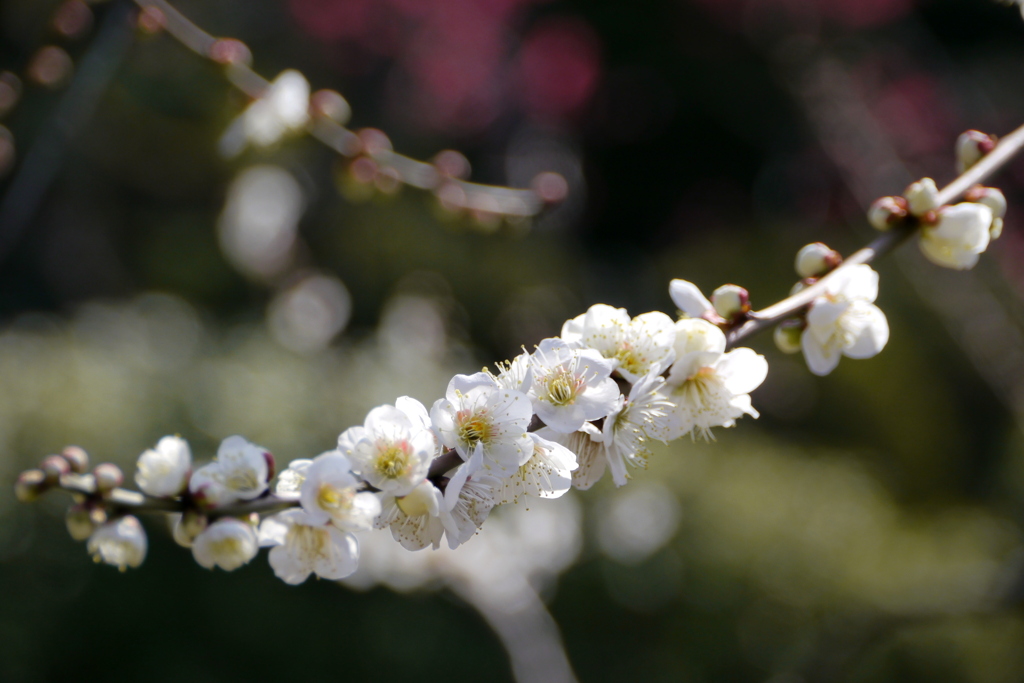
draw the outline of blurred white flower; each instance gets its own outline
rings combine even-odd
[[[471,539],[487,518],[492,508],[497,504],[495,493],[501,486],[501,481],[495,477],[480,471],[470,473],[474,466],[465,462],[448,482],[444,494],[439,516],[444,527],[449,547],[454,549]]]
[[[449,383],[445,398],[437,400],[430,411],[431,419],[445,446],[456,449],[464,461],[475,457],[481,465],[484,457],[501,471],[513,471],[528,460],[533,451],[533,443],[526,432],[533,415],[529,399],[523,393],[502,387],[488,374],[482,372],[472,375],[456,375]]]
[[[511,475],[503,479],[495,495],[501,504],[517,503],[521,496],[530,496],[540,498],[558,498],[568,490],[572,483],[572,473],[577,467],[576,454],[561,444],[544,438],[535,432],[529,434],[534,442],[534,451],[530,459]]]
[[[252,500],[263,494],[268,489],[268,480],[273,463],[272,455],[261,447],[251,443],[236,434],[223,440],[214,461],[198,469],[192,476],[189,487],[194,497],[204,505],[210,507],[222,506],[241,500]]]
[[[289,500],[298,500],[300,496],[302,486],[306,478],[308,470],[313,461],[309,459],[297,459],[290,462],[287,468],[279,474],[276,483],[274,492],[277,497]]]
[[[219,565],[224,571],[232,571],[248,563],[258,553],[259,543],[256,532],[251,524],[232,518],[223,518],[211,524],[192,541],[192,552],[197,563],[209,570]]]
[[[758,412],[752,407],[749,393],[762,383],[767,373],[767,364],[764,357],[747,348],[736,349],[727,353],[725,335],[718,327],[706,321],[697,319],[683,319],[676,323],[676,358],[663,389],[666,399],[674,406],[665,418],[665,432],[659,437],[670,440],[688,433],[709,439],[713,438],[711,427],[733,427],[736,419],[745,414],[758,418]]]
[[[362,483],[352,474],[348,459],[337,451],[329,451],[314,458],[307,471],[300,493],[300,500],[309,524],[318,525],[330,523],[345,531],[367,530],[372,528],[374,520],[381,511],[379,499],[371,492],[357,490]]]
[[[923,225],[920,233],[919,246],[926,257],[937,265],[960,270],[972,268],[990,243],[990,230],[994,217],[992,209],[985,204],[965,202],[939,211],[937,222],[933,225]]]
[[[531,357],[530,367],[524,382],[536,413],[552,430],[568,434],[579,430],[585,422],[602,418],[614,410],[620,393],[617,384],[609,377],[614,366],[595,349],[580,349],[558,338],[550,338],[542,341]]]
[[[904,198],[906,199],[909,211],[912,215],[920,217],[930,211],[936,210],[939,206],[938,199],[938,189],[933,179],[929,178],[924,178],[912,184],[904,191]]]
[[[303,510],[292,509],[264,519],[259,529],[260,547],[271,547],[268,560],[276,575],[288,584],[302,584],[312,572],[322,578],[336,580],[350,575],[357,569],[359,551],[355,537],[331,525],[316,525],[311,523],[307,514]]]
[[[434,434],[423,420],[426,416],[426,410],[419,402],[404,396],[400,404],[410,408],[411,416],[397,406],[381,406],[370,411],[363,426],[352,427],[339,436],[339,450],[351,460],[353,471],[374,487],[397,496],[405,495],[426,478],[432,460],[437,454],[438,449]]]
[[[135,481],[143,492],[151,496],[160,497],[171,497],[179,495],[186,488],[192,465],[190,448],[186,440],[176,436],[164,436],[157,444],[155,449],[148,449],[137,459]]]
[[[602,438],[605,448],[605,453],[616,487],[625,485],[629,477],[626,464],[636,467],[645,467],[649,453],[649,442],[653,439],[664,441],[673,423],[670,416],[675,406],[665,398],[664,391],[665,379],[655,374],[649,374],[634,384],[628,397],[621,401],[620,407],[606,418],[603,425]]]
[[[92,534],[87,543],[87,549],[96,562],[102,562],[118,567],[122,572],[128,567],[139,567],[145,558],[148,546],[146,534],[138,519],[133,516],[125,516],[99,526]]]
[[[561,338],[568,343],[579,342],[582,346],[598,350],[603,357],[612,361],[614,369],[630,383],[650,373],[659,374],[668,367],[673,359],[674,326],[671,318],[663,313],[657,312],[646,313],[631,319],[625,309],[612,307],[604,304],[595,304],[586,313],[566,322],[562,327]]]
[[[221,153],[228,158],[238,155],[249,144],[265,147],[277,142],[287,134],[304,130],[309,120],[310,84],[300,72],[291,69],[281,72],[269,85],[259,98],[253,101],[232,124],[222,137],[219,144]]]
[[[817,375],[827,375],[836,367],[842,355],[857,359],[872,357],[883,349],[888,339],[889,329],[885,314],[873,304],[878,292],[878,274],[868,266],[862,264],[842,268],[825,280],[826,293],[813,301],[806,317],[807,326],[801,336],[801,346],[810,370]]]
[[[381,502],[381,513],[375,523],[375,528],[381,529],[390,527],[393,538],[408,550],[419,550],[431,545],[435,549],[440,546],[440,540],[444,533],[444,526],[440,518],[441,508],[444,503],[442,493],[429,481],[423,481],[406,496],[399,498],[387,493],[379,494]]]

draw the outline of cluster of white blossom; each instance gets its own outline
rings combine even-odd
[[[843,265],[840,255],[822,243],[812,243],[799,250],[794,267],[800,278],[792,293],[812,288],[780,313],[752,312],[746,289],[732,284],[719,287],[708,300],[693,283],[677,279],[670,282],[669,294],[681,313],[678,321],[659,311],[631,317],[625,309],[599,304],[564,324],[560,333],[492,370],[452,377],[445,394],[429,408],[407,395],[370,411],[363,424],[341,432],[336,448],[312,459],[294,460],[275,480],[273,456],[238,435],[223,440],[213,461],[194,470],[188,442],[169,435],[138,457],[135,481],[150,501],[127,503],[109,499],[124,479],[118,467],[101,464],[91,474],[89,493],[67,513],[68,530],[97,560],[123,568],[138,566],[146,555],[146,534],[137,519],[120,513],[133,507],[181,511],[173,517],[173,536],[203,567],[233,570],[253,560],[260,546],[269,547],[269,563],[278,577],[294,585],[314,574],[327,579],[347,578],[357,570],[360,548],[354,532],[389,529],[394,540],[407,550],[439,549],[443,537],[452,550],[472,539],[495,506],[527,498],[559,498],[571,488],[589,489],[609,470],[615,486],[626,485],[632,468],[646,466],[652,441],[666,442],[684,437],[712,439],[716,427],[732,427],[743,414],[758,418],[749,394],[767,378],[766,359],[749,348],[731,348],[726,334],[776,323],[775,340],[782,351],[803,354],[812,373],[824,376],[836,368],[841,357],[868,358],[882,351],[889,337],[888,321],[877,305],[879,274],[857,259]],[[969,269],[1001,230],[1007,203],[999,189],[974,186],[956,206],[943,206],[934,181],[926,178],[910,186],[902,196],[881,198],[869,209],[869,221],[880,230],[916,229],[924,255],[939,265]],[[20,499],[29,501],[70,473],[85,474],[89,460],[83,450],[72,447],[20,476],[16,489]],[[994,137],[970,130],[957,143],[958,166],[965,171],[996,147]]]

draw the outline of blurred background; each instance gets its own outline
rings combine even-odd
[[[229,85],[222,69],[159,32],[137,30],[130,4],[48,0],[0,0],[0,483],[0,681],[340,680],[565,680],[570,667],[582,681],[908,681],[998,683],[1024,680],[1024,218],[1024,159],[996,178],[1011,203],[1005,231],[974,271],[958,274],[928,265],[912,244],[877,265],[892,337],[883,354],[817,379],[764,335],[750,344],[770,359],[769,379],[753,396],[762,419],[716,432],[716,443],[672,443],[620,491],[608,482],[557,501],[497,510],[478,537],[456,553],[408,553],[380,537],[364,537],[362,570],[342,587],[322,580],[291,588],[275,578],[262,557],[232,575],[204,570],[171,541],[159,519],[146,519],[151,551],[144,567],[124,574],[94,563],[63,529],[64,496],[52,494],[34,506],[15,504],[10,488],[18,472],[71,442],[127,469],[165,433],[185,436],[199,461],[211,458],[220,439],[237,432],[275,452],[279,465],[326,450],[371,408],[406,393],[431,405],[455,372],[472,372],[549,336],[592,303],[674,313],[666,283],[681,276],[709,291],[728,281],[748,287],[757,308],[787,295],[796,249],[818,239],[847,254],[873,237],[862,215],[869,202],[927,174],[942,184],[954,177],[953,141],[967,127],[1002,134],[1024,122],[1024,26],[1017,8],[979,0],[178,0],[175,6],[209,32],[245,41],[262,76],[298,68],[315,88],[336,88],[352,104],[352,126],[382,128],[401,152],[427,160],[448,147],[465,153],[477,181],[526,187],[540,171],[558,171],[568,181],[568,199],[533,221],[451,210],[430,194],[373,179],[306,135],[222,159],[217,142],[249,101]]]

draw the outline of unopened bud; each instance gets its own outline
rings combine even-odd
[[[838,266],[842,261],[841,255],[821,242],[817,242],[806,245],[798,251],[795,261],[795,269],[798,275],[803,278],[819,277],[829,272]]]
[[[46,478],[46,483],[51,486],[59,484],[61,476],[70,473],[71,468],[68,462],[60,456],[54,455],[50,455],[43,459],[39,467],[43,472]]]
[[[111,463],[103,463],[98,465],[93,471],[96,484],[96,488],[99,493],[106,493],[120,486],[124,482],[124,477],[123,473],[119,467]]]
[[[920,217],[929,212],[939,208],[938,195],[938,190],[936,184],[931,178],[924,178],[912,184],[905,190],[904,195],[907,202],[909,212],[915,216]]]
[[[41,470],[35,469],[23,471],[19,476],[15,485],[15,495],[18,500],[22,502],[34,502],[47,488],[45,473]]]
[[[902,197],[895,197],[891,196],[878,199],[870,207],[868,213],[868,220],[872,226],[881,231],[887,231],[904,219],[908,213],[907,201]]]
[[[711,300],[714,309],[720,316],[728,321],[735,320],[750,311],[749,294],[745,288],[732,284],[726,284],[718,288],[712,293]]]
[[[343,126],[351,119],[351,107],[345,98],[336,91],[323,88],[312,95],[310,101],[310,108],[314,114],[328,118]]]
[[[183,515],[177,526],[181,529],[175,532],[177,541],[179,532],[182,539],[186,539],[190,545],[192,540],[206,529],[209,523],[206,515],[196,510],[187,510]]]
[[[69,508],[66,517],[66,523],[67,529],[72,538],[77,541],[83,541],[89,538],[95,529],[96,525],[93,520],[89,509],[83,505],[75,505]]]
[[[968,130],[959,136],[956,143],[956,156],[958,173],[962,174],[995,148],[997,141],[995,137],[976,130]]]
[[[992,211],[994,218],[1001,218],[1005,217],[1007,206],[1007,202],[1005,197],[999,189],[977,185],[971,188],[965,195],[965,201],[982,204],[989,207]]]
[[[804,324],[802,320],[794,319],[790,319],[784,321],[777,326],[774,331],[774,341],[779,350],[784,353],[791,354],[801,351],[801,338],[803,331]]]
[[[998,239],[1001,235],[1003,228],[1004,222],[1002,218],[994,218],[989,230],[990,236],[990,240],[994,240]]]
[[[89,457],[85,450],[77,446],[68,446],[62,451],[61,455],[69,464],[72,472],[83,474],[88,470],[89,462]]]

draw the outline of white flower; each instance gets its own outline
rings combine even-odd
[[[277,497],[287,500],[299,500],[301,489],[307,475],[309,467],[311,466],[313,461],[309,459],[297,459],[290,462],[287,468],[279,474],[274,492]]]
[[[671,318],[663,313],[651,312],[630,319],[626,309],[616,308],[602,304],[595,304],[587,312],[565,323],[561,332],[561,338],[568,343],[578,342],[583,346],[597,350],[606,358],[612,361],[616,370],[628,381],[633,382],[650,373],[661,374],[673,361],[674,326]]]
[[[192,476],[189,487],[193,495],[206,506],[215,507],[229,504],[241,500],[252,500],[263,494],[268,489],[268,480],[273,463],[273,459],[269,452],[259,446],[252,444],[240,436],[230,436],[221,443],[214,461],[198,469]]]
[[[439,514],[450,548],[454,549],[466,542],[476,533],[488,516],[491,509],[496,505],[495,492],[501,485],[500,480],[483,472],[470,473],[473,468],[472,464],[464,463],[449,481],[444,492]]]
[[[649,440],[654,439],[664,441],[673,423],[669,417],[675,406],[664,398],[663,392],[665,381],[662,377],[652,374],[633,385],[629,397],[622,402],[621,407],[605,419],[602,434],[606,457],[616,486],[624,486],[629,477],[625,464],[637,467],[645,467],[649,451]]]
[[[99,526],[92,534],[87,543],[87,549],[95,561],[117,566],[122,572],[128,567],[138,567],[144,560],[148,547],[146,534],[138,519],[133,516],[125,516]]]
[[[571,434],[561,434],[546,427],[536,432],[539,436],[563,446],[575,456],[577,466],[572,472],[572,486],[580,490],[587,490],[600,480],[607,468],[608,461],[604,444],[602,431],[587,421],[580,430]]]
[[[944,209],[939,213],[937,223],[923,226],[920,233],[919,246],[927,258],[938,265],[959,270],[972,268],[977,262],[981,253],[985,252],[990,240],[990,228],[993,223],[993,213],[991,207],[982,204],[965,202]]]
[[[572,433],[581,428],[584,422],[602,418],[612,411],[620,394],[617,384],[610,377],[613,365],[594,349],[579,349],[561,339],[550,338],[542,341],[531,357],[531,364],[524,382],[536,414],[548,426],[557,432]]]
[[[929,178],[924,178],[909,186],[904,193],[904,198],[906,199],[910,213],[915,216],[920,217],[926,213],[934,210],[939,207],[938,198],[938,190],[933,179]]]
[[[540,498],[558,498],[571,487],[573,471],[577,468],[577,456],[568,448],[557,442],[544,438],[534,431],[530,435],[534,443],[534,452],[530,459],[511,475],[503,479],[495,495],[501,504],[516,503],[522,495]]]
[[[500,387],[489,374],[481,372],[473,375],[456,375],[449,383],[445,398],[436,401],[431,410],[431,419],[445,446],[455,449],[464,460],[485,458],[503,471],[513,471],[532,455],[532,442],[526,431],[533,416],[529,398],[521,392]]]
[[[408,550],[419,550],[431,545],[436,550],[440,545],[440,540],[444,533],[444,526],[440,518],[441,508],[444,502],[442,493],[429,481],[423,481],[409,494],[401,498],[385,493],[380,494],[382,510],[374,525],[379,530],[390,526],[393,538]]]
[[[670,283],[669,291],[670,296],[677,307],[690,318],[701,318],[710,312],[715,312],[712,304],[700,291],[698,287],[691,282],[679,279],[673,279]]]
[[[258,535],[261,547],[272,547],[268,559],[276,575],[287,583],[295,585],[304,582],[312,572],[322,578],[335,580],[350,576],[358,567],[358,543],[353,535],[341,531],[332,525],[317,525],[311,523],[306,512],[294,508],[265,519],[260,526]]]
[[[806,317],[807,326],[801,336],[801,346],[810,370],[817,375],[828,375],[837,365],[841,355],[857,359],[872,357],[881,351],[888,339],[889,329],[884,313],[873,303],[878,293],[878,274],[868,266],[862,264],[841,268],[825,280],[826,293],[813,301]]]
[[[711,427],[733,427],[736,419],[745,414],[758,417],[757,411],[752,407],[749,392],[761,384],[767,373],[767,363],[764,358],[746,347],[725,353],[726,341],[724,333],[717,327],[703,320],[686,319],[677,321],[676,358],[663,389],[667,399],[675,406],[666,418],[666,429],[660,438],[673,439],[688,433],[712,439]]]
[[[223,518],[211,524],[192,541],[192,552],[197,563],[208,569],[219,566],[226,571],[232,571],[248,563],[258,553],[259,543],[256,532],[251,524],[233,518]]]
[[[488,373],[499,386],[509,389],[522,392],[524,389],[523,385],[530,362],[530,354],[524,351],[511,361],[501,362],[495,363],[498,370],[498,374]]]
[[[373,493],[357,490],[360,483],[351,472],[348,460],[337,451],[329,451],[315,458],[308,469],[300,491],[300,499],[303,510],[307,513],[308,524],[317,525],[330,523],[345,531],[367,530],[372,528],[374,520],[380,512],[380,502]]]
[[[374,487],[397,496],[405,495],[426,478],[432,460],[437,454],[437,445],[434,434],[423,421],[426,417],[426,409],[417,401],[404,397],[404,404],[415,410],[413,417],[397,407],[385,405],[370,411],[363,426],[350,428],[339,437],[339,448],[351,461],[353,471]]]
[[[175,436],[164,436],[157,444],[155,449],[150,449],[141,454],[137,461],[137,471],[135,475],[135,481],[143,492],[151,496],[160,497],[174,497],[183,492],[187,486],[192,464],[190,447],[185,439]]]
[[[275,144],[288,134],[304,130],[309,122],[310,85],[303,75],[295,70],[285,70],[274,79],[258,99],[254,100],[232,123],[219,141],[219,147],[222,154],[229,158],[238,155],[249,144],[265,147]]]

